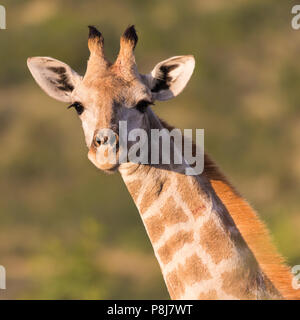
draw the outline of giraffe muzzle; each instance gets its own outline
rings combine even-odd
[[[109,147],[118,149],[119,136],[117,132],[115,130],[109,129],[101,129],[97,131],[96,131],[94,135],[93,144],[95,148],[104,147]]]
[[[99,169],[109,171],[114,171],[118,167],[119,163],[119,137],[118,133],[114,130],[110,129],[100,129],[95,132],[93,140],[88,156],[89,158]]]

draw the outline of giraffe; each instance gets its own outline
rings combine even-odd
[[[153,129],[173,129],[155,114],[151,106],[156,101],[168,100],[178,95],[184,88],[192,75],[195,64],[194,56],[189,55],[172,57],[157,64],[150,74],[143,75],[138,72],[134,52],[138,39],[134,26],[128,27],[121,37],[119,55],[113,64],[104,56],[104,39],[101,33],[94,27],[90,25],[88,43],[90,54],[85,75],[81,76],[61,61],[48,57],[30,57],[27,62],[29,70],[40,87],[50,96],[57,100],[71,104],[78,114],[81,121],[88,150],[88,158],[99,169],[108,173],[119,172],[132,196],[151,242],[171,299],[300,299],[300,293],[292,288],[292,275],[270,240],[268,231],[255,212],[227,180],[209,156],[205,153],[203,173],[198,175],[186,175],[184,170],[187,165],[164,164],[152,165],[127,161],[120,163],[99,162],[96,153],[104,148],[112,148],[105,130],[112,130],[118,140],[118,121],[126,121],[129,130],[141,128],[148,132]]]

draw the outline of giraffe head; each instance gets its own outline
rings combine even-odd
[[[119,121],[126,121],[128,131],[138,128],[149,130],[149,117],[151,113],[150,105],[156,100],[167,100],[179,94],[186,85],[192,74],[195,62],[193,56],[176,56],[158,63],[149,74],[143,75],[138,72],[135,61],[134,52],[138,39],[134,26],[126,29],[120,40],[120,50],[115,63],[109,63],[104,54],[104,39],[101,33],[94,27],[89,27],[89,34],[88,45],[90,54],[85,75],[81,76],[71,69],[67,64],[49,57],[36,57],[28,58],[27,64],[35,80],[46,93],[57,100],[68,103],[75,108],[81,120],[86,142],[89,149],[88,157],[98,168],[108,171],[114,171],[118,166],[118,162],[107,162],[99,161],[96,155],[102,150],[107,150],[114,148],[118,157],[120,151],[118,147],[119,129]]]

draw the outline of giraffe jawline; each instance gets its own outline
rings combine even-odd
[[[115,173],[118,169],[120,165],[118,164],[115,165],[115,166],[108,168],[106,168],[100,169],[106,173],[111,174]]]

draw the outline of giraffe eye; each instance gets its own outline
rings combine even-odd
[[[68,107],[68,109],[72,108],[74,107],[78,115],[81,115],[83,113],[84,109],[83,105],[79,102],[74,102],[73,104]]]
[[[149,101],[145,100],[142,100],[138,102],[136,106],[136,109],[142,113],[144,113],[149,105],[153,105],[153,103]]]

